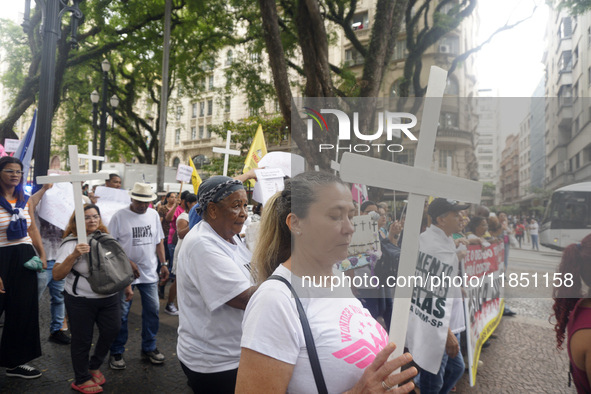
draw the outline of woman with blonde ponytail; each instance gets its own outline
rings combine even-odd
[[[336,263],[345,259],[354,229],[351,221],[354,211],[350,189],[336,176],[323,172],[311,172],[300,174],[286,181],[285,189],[267,202],[262,217],[259,240],[252,261],[255,279],[261,284],[247,305],[242,326],[241,354],[236,387],[236,393],[385,392],[400,384],[396,392],[403,393],[413,390],[414,383],[401,384],[416,375],[416,368],[410,368],[398,374],[390,374],[412,359],[409,353],[387,362],[396,345],[388,342],[388,336],[381,326],[352,294],[349,287],[341,288],[345,296],[338,298],[331,288],[332,279],[344,279],[332,273]],[[314,286],[324,297],[312,296],[319,293],[306,288],[306,278],[313,279]]]
[[[555,328],[558,349],[562,349],[566,332],[567,347],[573,379],[578,393],[591,393],[591,289],[591,249],[591,234],[582,239],[581,243],[569,245],[563,252],[562,259],[558,271],[562,280],[562,286],[554,288],[553,293],[554,303],[553,308],[556,321]],[[587,294],[583,293],[582,284],[587,285]]]

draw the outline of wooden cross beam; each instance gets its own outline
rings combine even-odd
[[[407,278],[415,274],[419,245],[420,228],[425,201],[428,196],[433,196],[475,203],[480,202],[482,187],[481,183],[437,173],[430,172],[443,94],[448,73],[444,70],[434,66],[431,68],[422,116],[421,126],[414,167],[404,165],[351,153],[344,153],[340,165],[341,178],[346,182],[363,184],[393,190],[405,191],[409,193],[405,226],[398,272],[398,276]],[[391,359],[402,354],[406,338],[413,287],[398,287],[395,294],[389,338],[398,345],[395,352],[391,355]]]
[[[104,180],[108,179],[108,174],[103,173],[91,174],[79,174],[79,161],[77,146],[75,145],[69,145],[69,156],[71,167],[71,174],[67,175],[47,176],[40,176],[36,178],[37,184],[42,184],[66,182],[72,182],[73,188],[75,211],[76,225],[78,236],[78,243],[87,243],[86,229],[84,215],[82,192],[82,183],[91,180]]]
[[[227,133],[226,143],[226,147],[225,148],[221,148],[215,147],[211,150],[216,153],[220,153],[225,155],[224,160],[223,176],[227,176],[228,167],[229,161],[229,156],[231,155],[235,155],[239,156],[240,155],[240,151],[238,150],[234,150],[230,149],[230,145],[231,131],[228,130]]]

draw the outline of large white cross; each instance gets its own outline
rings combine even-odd
[[[231,131],[228,130],[227,133],[226,143],[226,147],[224,148],[213,147],[213,152],[217,153],[221,153],[225,155],[224,161],[223,176],[227,176],[228,167],[229,161],[229,156],[232,155],[240,155],[240,151],[238,150],[234,150],[230,149],[230,145]]]
[[[431,68],[422,116],[421,126],[414,167],[349,153],[343,155],[340,165],[341,178],[346,182],[363,184],[387,189],[405,191],[409,193],[406,218],[398,272],[398,276],[407,278],[415,274],[418,253],[420,228],[426,197],[433,196],[475,203],[480,202],[482,183],[430,171],[443,95],[446,84],[447,72],[440,68],[433,66]],[[397,347],[391,358],[395,358],[402,354],[405,343],[413,286],[396,288],[389,337],[390,341],[395,342]]]
[[[71,174],[67,175],[49,176],[40,176],[36,178],[37,184],[59,183],[64,182],[72,182],[73,188],[75,211],[76,225],[78,237],[78,243],[87,243],[86,229],[84,215],[82,192],[82,183],[89,180],[104,180],[108,179],[108,174],[103,173],[91,174],[79,174],[79,159],[76,145],[69,145],[69,156],[71,168]]]

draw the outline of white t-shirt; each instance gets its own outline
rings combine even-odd
[[[179,360],[191,370],[200,373],[212,373],[237,369],[240,356],[240,341],[242,333],[241,325],[244,311],[225,304],[253,285],[250,269],[252,254],[238,236],[234,237],[236,244],[231,244],[218,235],[207,222],[201,221],[191,229],[185,238],[177,262],[177,295],[180,313],[179,318],[177,352]]]
[[[175,249],[174,253],[173,262],[174,262],[178,261],[178,257],[183,241],[184,240],[179,237]],[[185,220],[188,224],[189,220],[189,216],[187,212],[182,212],[178,217],[176,221],[177,230],[178,232],[178,225],[180,220]],[[177,268],[177,264],[173,264],[172,270],[171,272],[172,274],[176,274]]]
[[[382,327],[352,294],[349,289],[350,298],[300,298],[309,322],[326,384],[329,392],[340,393],[352,388],[362,376],[364,369],[372,363],[377,355],[388,343],[388,335]],[[317,391],[296,304],[288,287],[278,280],[268,280],[260,286],[251,299],[246,309],[243,325],[242,347],[250,349],[294,366],[293,374],[288,386],[288,393],[313,393]],[[291,280],[291,272],[281,264],[273,273]]]
[[[88,254],[84,254],[78,258],[72,268],[81,274],[81,275],[76,286],[76,294],[74,294],[73,287],[76,277],[72,272],[68,273],[65,279],[64,289],[68,294],[76,297],[95,298],[106,298],[111,296],[115,293],[107,295],[95,293],[91,288],[89,283],[85,278],[89,273]],[[56,264],[61,264],[69,255],[73,253],[77,244],[77,240],[72,240],[61,245],[57,251]]]
[[[158,282],[158,276],[156,271],[158,262],[158,258],[156,254],[156,247],[164,237],[159,215],[156,211],[150,208],[143,214],[134,213],[129,207],[127,207],[116,212],[112,217],[108,226],[109,232],[121,245],[130,260],[137,264],[141,276],[131,284],[152,283]]]
[[[535,223],[529,225],[530,233],[530,235],[538,235],[538,229],[539,227],[537,222],[533,222]]]

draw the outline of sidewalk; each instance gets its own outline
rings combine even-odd
[[[514,317],[504,317],[495,332],[496,338],[491,340],[491,345],[480,353],[484,364],[479,368],[475,387],[469,387],[469,375],[465,373],[457,386],[457,393],[575,393],[574,384],[570,389],[567,385],[568,356],[565,351],[558,352],[555,348],[555,338],[552,326],[548,322],[547,317],[551,312],[552,300],[539,299],[512,299],[508,301],[512,310],[519,314]],[[139,293],[137,293],[129,317],[130,336],[125,355],[128,369],[121,371],[110,370],[106,361],[101,370],[107,379],[103,393],[191,393],[176,356],[176,346],[178,318],[162,313],[166,302],[161,299],[160,330],[158,336],[158,348],[167,358],[163,366],[154,366],[140,359],[141,313]],[[73,377],[69,351],[69,347],[48,342],[49,302],[46,292],[40,306],[41,336],[43,356],[30,363],[44,372],[40,379],[28,380],[4,377],[4,371],[0,371],[0,393],[74,393],[70,387]]]
[[[127,364],[127,369],[118,371],[112,370],[108,367],[108,357],[101,369],[106,378],[107,383],[103,387],[105,393],[192,393],[186,384],[186,378],[181,369],[176,353],[178,317],[168,315],[163,312],[166,300],[160,300],[160,327],[157,339],[157,347],[165,356],[167,361],[162,365],[156,366],[141,360],[140,354],[141,346],[141,302],[139,292],[135,292],[134,299],[129,317],[129,339],[124,356]],[[75,393],[70,387],[74,375],[72,370],[69,345],[60,345],[48,341],[50,313],[49,297],[47,289],[40,304],[40,331],[43,356],[29,363],[43,372],[43,376],[37,379],[30,380],[15,378],[5,378],[4,369],[0,369],[0,393]],[[98,335],[95,325],[95,341]]]

